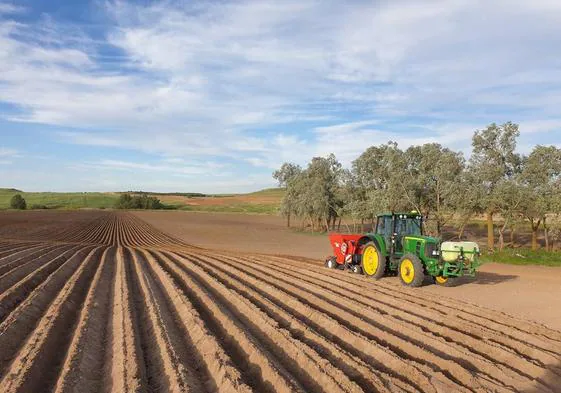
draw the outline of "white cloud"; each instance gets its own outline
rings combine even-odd
[[[85,29],[45,17],[33,24],[16,21],[19,8],[0,2],[0,101],[18,109],[0,114],[11,121],[46,124],[59,127],[53,134],[58,142],[108,148],[124,148],[162,157],[157,164],[122,162],[96,162],[97,169],[165,172],[176,164],[197,172],[188,162],[214,162],[225,159],[267,171],[288,160],[303,163],[312,156],[334,152],[347,164],[368,146],[393,140],[405,147],[413,143],[437,142],[469,153],[472,131],[489,123],[512,120],[521,124],[522,133],[550,134],[561,127],[561,76],[555,49],[561,45],[561,17],[559,1],[456,0],[348,2],[311,0],[211,2],[151,2],[145,5],[117,0],[101,3],[108,17],[104,37],[91,38]]]
[[[0,3],[0,15],[5,14],[16,14],[21,13],[25,11],[25,7],[17,6],[12,4],[6,3]]]
[[[9,148],[1,147],[0,148],[0,158],[17,158],[21,157],[21,155],[17,150]]]

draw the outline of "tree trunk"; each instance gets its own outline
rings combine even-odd
[[[291,224],[290,223],[291,215],[289,212],[287,215],[287,226],[289,229]]]
[[[499,252],[503,251],[504,247],[504,232],[509,222],[505,221],[502,227],[500,227],[498,231],[499,233]]]
[[[488,212],[487,215],[487,232],[488,248],[489,252],[494,250],[494,237],[493,216],[493,212]]]
[[[531,248],[534,251],[538,249],[537,234],[540,224],[540,220],[538,220],[535,224],[532,218],[531,222],[532,234]]]
[[[513,224],[510,229],[510,241],[511,247],[513,247],[514,249],[515,243],[515,227]]]
[[[341,217],[339,217],[337,227],[337,231],[340,231],[341,221]]]
[[[549,246],[549,240],[548,229],[546,221],[546,217],[544,215],[543,220],[543,227],[544,233],[545,247],[546,251],[550,251]]]
[[[437,231],[438,237],[442,238],[442,227],[441,223],[439,219],[438,218],[436,223],[437,225]]]
[[[503,250],[504,246],[504,240],[503,229],[499,229],[499,252],[501,252]]]

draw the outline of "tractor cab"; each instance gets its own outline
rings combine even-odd
[[[393,251],[392,254],[396,253],[401,254],[403,251],[403,238],[406,236],[423,236],[423,223],[422,216],[416,212],[412,212],[410,213],[389,213],[378,215],[375,231],[376,234],[384,238],[386,244],[391,245],[392,249],[387,251]]]

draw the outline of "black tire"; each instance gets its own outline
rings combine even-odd
[[[360,266],[358,265],[351,265],[350,268],[350,272],[354,273],[355,274],[361,274],[362,272],[362,270]]]
[[[398,270],[398,274],[401,282],[404,285],[412,287],[419,287],[422,285],[425,278],[424,267],[419,257],[413,254],[405,254],[400,260]]]
[[[383,277],[386,271],[386,260],[373,242],[369,242],[364,245],[362,253],[361,264],[362,271],[365,276],[371,277],[375,279],[379,279]],[[365,265],[366,261],[364,256],[368,248],[371,252],[375,254],[376,261],[376,266],[374,270],[370,269]]]
[[[324,266],[328,268],[333,269],[337,268],[337,264],[338,265],[335,257],[329,257],[325,262]]]

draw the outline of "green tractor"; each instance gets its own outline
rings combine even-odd
[[[335,256],[330,257],[326,260],[325,267],[334,268],[349,269],[354,272],[378,279],[387,274],[396,273],[404,285],[415,287],[422,285],[426,276],[431,276],[436,284],[447,286],[453,286],[460,276],[475,276],[476,269],[481,265],[478,261],[479,253],[478,245],[473,242],[442,242],[437,238],[423,235],[423,217],[415,211],[408,213],[390,213],[378,215],[375,231],[364,234],[347,234],[333,233],[329,235]]]

